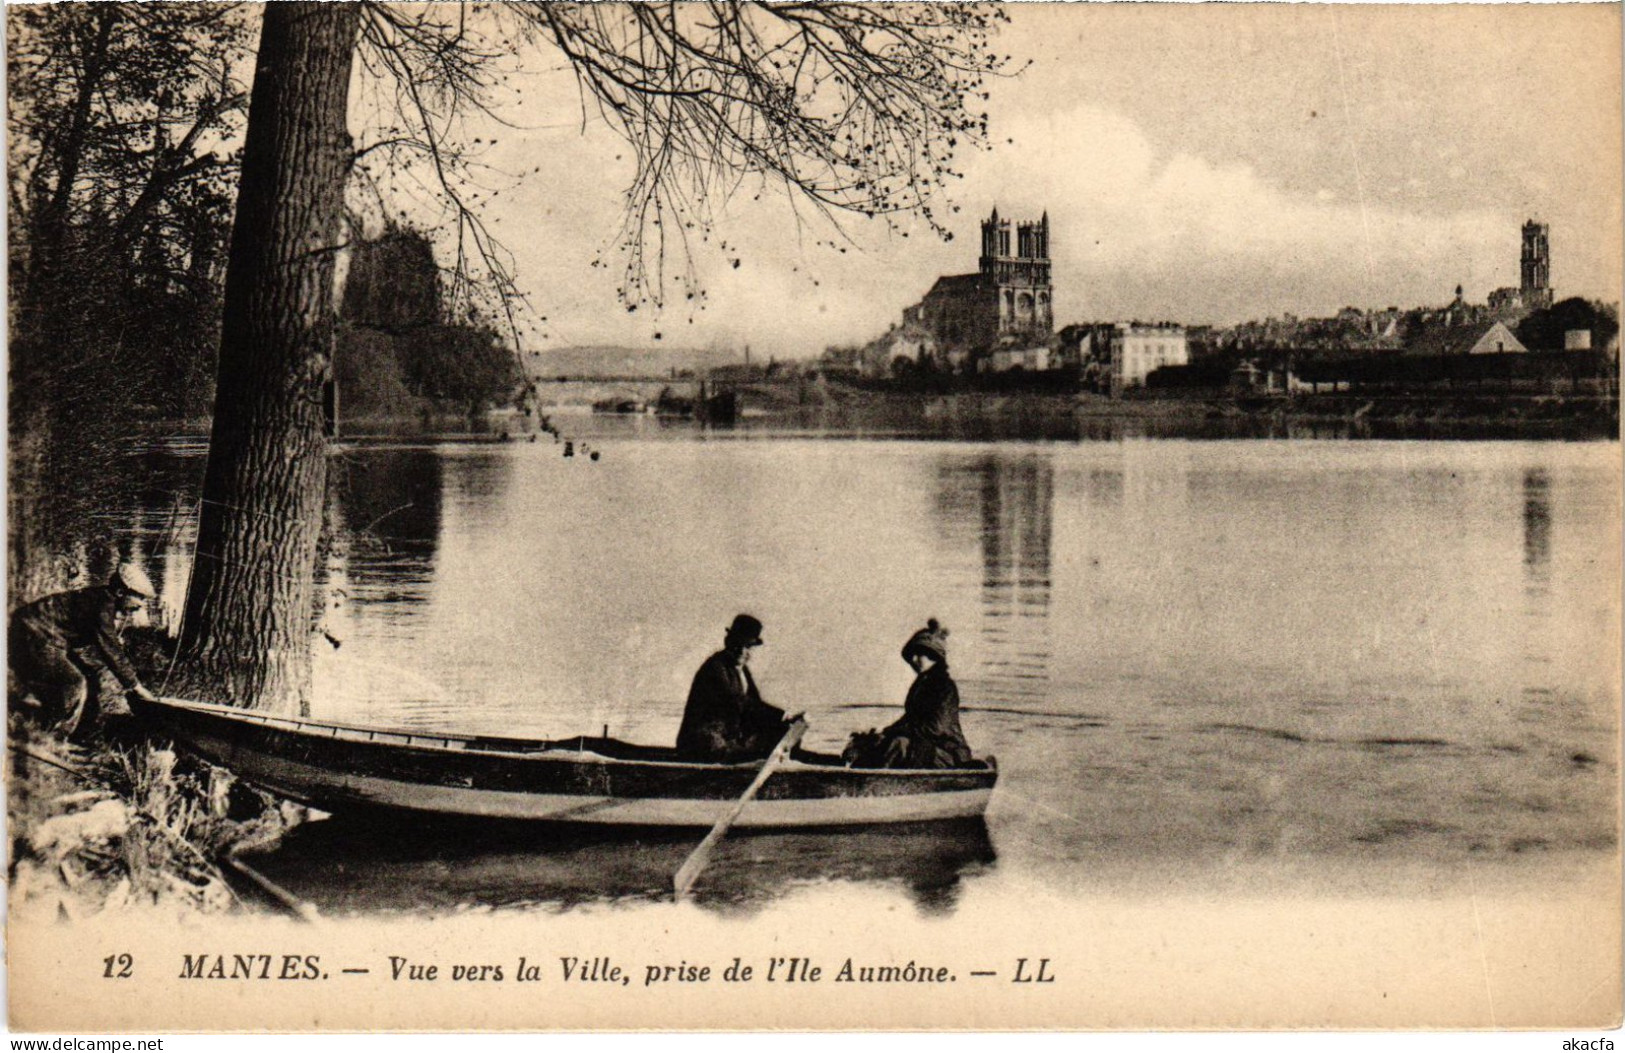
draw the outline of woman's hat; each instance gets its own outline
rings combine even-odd
[[[763,644],[761,637],[763,626],[760,620],[747,614],[738,614],[727,631],[726,637],[728,642],[738,644],[742,646],[759,646]]]
[[[946,627],[942,627],[935,618],[930,618],[926,627],[912,635],[902,650],[902,656],[906,661],[916,654],[921,654],[931,658],[940,663],[945,663],[947,659],[947,638],[950,632]]]

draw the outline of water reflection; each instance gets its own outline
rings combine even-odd
[[[329,547],[319,568],[326,607],[323,631],[335,646],[351,635],[352,627],[343,621],[372,614],[384,621],[402,625],[422,616],[428,605],[428,589],[442,530],[442,505],[444,498],[443,457],[431,448],[393,448],[343,449],[330,460],[328,485]]]
[[[163,526],[154,532],[132,539],[132,561],[142,565],[157,589],[158,599],[151,606],[151,620],[172,631],[177,628],[184,606],[196,536],[197,521],[183,493],[168,494],[168,512],[162,512]],[[155,503],[152,507],[155,512],[162,510],[163,504]]]
[[[1085,497],[1088,504],[1108,509],[1116,509],[1122,505],[1125,491],[1125,474],[1121,468],[1111,467],[1090,467],[1083,475]]]
[[[1551,557],[1551,513],[1550,480],[1544,469],[1533,468],[1525,471],[1522,484],[1524,501],[1523,520],[1524,564],[1531,586],[1538,584],[1544,587],[1548,582]]]
[[[1551,486],[1547,471],[1537,467],[1525,469],[1522,476],[1523,509],[1522,514],[1523,542],[1524,610],[1521,698],[1524,705],[1523,719],[1539,723],[1544,712],[1553,706],[1555,698],[1550,672],[1552,647],[1550,610],[1552,545],[1551,540]]]
[[[444,458],[449,489],[458,499],[479,502],[495,502],[501,499],[512,486],[515,470],[516,458],[508,448],[501,446],[465,446],[448,456],[446,451],[425,450],[427,454]]]
[[[696,832],[654,830],[631,833],[531,824],[335,816],[297,829],[276,852],[254,858],[256,868],[328,913],[391,911],[432,913],[479,907],[570,906],[600,902],[643,902],[670,899],[673,876],[700,839]],[[989,867],[996,856],[984,822],[977,820],[792,833],[733,832],[724,842],[693,890],[695,903],[722,914],[753,913],[797,886],[834,882],[890,885],[904,890],[922,914],[947,913],[956,905],[964,879]]]
[[[369,449],[364,456],[347,456],[333,460],[329,491],[337,507],[340,528],[349,543],[344,550],[347,576],[355,585],[388,587],[404,579],[420,576],[431,568],[440,536],[444,487],[442,455],[428,448]],[[357,595],[358,602],[399,602],[410,597]]]
[[[1017,458],[991,454],[970,460],[948,460],[939,466],[936,502],[940,529],[947,541],[963,543],[966,525],[975,524],[980,571],[978,643],[982,659],[972,674],[961,681],[968,703],[1045,701],[1052,650],[1049,620],[1052,590],[1054,470],[1048,454],[1035,453]]]
[[[83,524],[64,525],[70,536],[106,539],[80,547],[77,554],[91,581],[104,580],[118,560],[127,560],[145,570],[159,594],[146,615],[150,623],[171,631],[178,625],[190,576],[203,467],[202,445],[188,440],[154,442],[134,447],[116,463],[123,484],[103,496]]]

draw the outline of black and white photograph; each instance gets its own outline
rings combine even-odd
[[[440,1031],[1604,1031],[1621,1025],[1621,6],[1609,4],[603,2],[377,3],[7,3],[7,996],[10,1029],[30,1034]]]

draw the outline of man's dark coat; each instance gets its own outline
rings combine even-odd
[[[784,711],[763,702],[748,668],[737,664],[727,650],[716,652],[706,660],[694,677],[677,740],[677,751],[687,759],[714,761],[733,761],[767,756],[784,734]]]

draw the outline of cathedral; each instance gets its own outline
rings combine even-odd
[[[940,277],[920,303],[904,311],[904,327],[922,329],[933,339],[939,355],[958,365],[1001,344],[1042,344],[1053,331],[1053,313],[1048,212],[1035,222],[1012,222],[999,216],[996,206],[989,218],[981,223],[981,254],[977,273]]]

